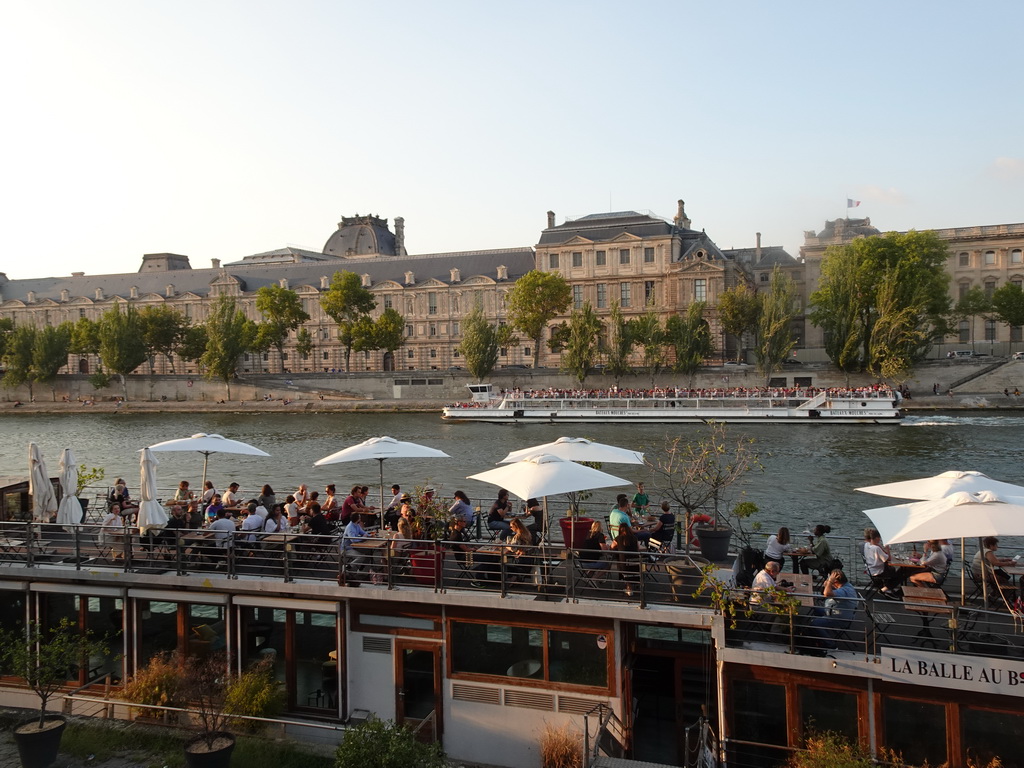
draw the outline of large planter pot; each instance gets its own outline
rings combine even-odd
[[[439,553],[432,548],[428,549],[414,549],[410,551],[411,572],[414,579],[418,582],[425,585],[434,585],[436,581],[437,568],[439,559]]]
[[[715,562],[726,560],[728,556],[732,530],[726,528],[722,529],[710,528],[696,528],[696,535],[699,540],[702,555],[709,560]]]
[[[235,745],[235,736],[225,732],[214,732],[214,750],[210,750],[204,736],[198,736],[186,742],[184,751],[186,765],[190,768],[228,768]]]
[[[14,738],[18,748],[22,766],[26,768],[45,768],[51,765],[56,760],[62,736],[66,726],[66,719],[61,716],[47,716],[41,731],[38,726],[38,718],[21,723],[14,729]]]
[[[578,549],[582,547],[583,543],[588,536],[593,522],[593,518],[583,517],[570,518],[566,517],[559,519],[559,523],[562,533],[565,547],[569,549]]]

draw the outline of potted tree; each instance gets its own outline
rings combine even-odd
[[[66,618],[53,627],[45,629],[38,623],[32,621],[24,629],[7,631],[0,634],[0,651],[6,671],[23,679],[40,700],[39,716],[15,726],[14,735],[23,768],[44,768],[55,762],[67,720],[62,715],[47,715],[47,705],[51,697],[74,676],[81,665],[89,665],[91,659],[110,654],[105,641],[95,639],[90,632],[82,633],[76,624]]]
[[[105,469],[94,467],[90,468],[83,464],[78,467],[75,496],[79,499],[84,516],[89,504],[89,499],[81,497],[82,491],[87,487],[94,483],[102,481],[105,477]]]
[[[588,516],[585,509],[579,506],[593,495],[593,491],[579,491],[566,494],[569,504],[565,516],[558,521],[563,537],[564,545],[566,549],[580,548],[585,539],[589,536],[590,529],[594,519]],[[598,470],[602,470],[602,463],[593,461],[580,461],[576,463]]]
[[[236,741],[235,736],[227,731],[231,715],[226,704],[232,680],[225,654],[218,653],[203,657],[192,656],[182,659],[180,691],[184,699],[188,701],[195,714],[193,722],[198,728],[198,734],[186,742],[184,748],[186,765],[190,768],[228,768]]]
[[[747,501],[730,507],[729,491],[750,471],[763,469],[752,438],[741,437],[733,441],[727,436],[724,423],[713,423],[692,442],[680,437],[668,439],[663,449],[647,461],[660,491],[684,510],[685,550],[689,552],[692,532],[697,537],[702,554],[709,560],[719,561],[727,558],[732,536],[735,532],[746,544],[750,534],[743,528],[743,521],[758,510],[756,506]],[[709,525],[693,523],[702,517]]]

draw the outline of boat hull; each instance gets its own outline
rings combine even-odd
[[[517,423],[592,423],[623,422],[632,424],[647,423],[704,423],[712,421],[728,423],[799,424],[841,424],[898,425],[902,416],[898,410],[881,408],[866,408],[859,410],[803,410],[791,408],[763,409],[759,410],[736,408],[708,409],[573,409],[445,408],[442,415],[443,420],[455,422]]]

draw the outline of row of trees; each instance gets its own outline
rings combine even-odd
[[[674,314],[665,319],[652,307],[641,316],[626,320],[618,303],[613,302],[607,323],[599,317],[589,302],[571,311],[568,321],[550,327],[551,320],[566,312],[572,300],[571,287],[560,274],[533,270],[519,280],[508,294],[507,307],[510,326],[489,324],[479,306],[474,307],[463,323],[463,338],[459,348],[469,372],[481,381],[495,368],[501,347],[519,344],[513,330],[519,330],[533,342],[534,366],[539,362],[539,349],[550,326],[549,349],[561,354],[561,369],[576,378],[581,387],[590,371],[603,359],[605,372],[618,380],[633,371],[633,357],[641,356],[643,371],[650,377],[665,369],[692,377],[715,349],[710,328],[705,316],[707,305],[703,302],[692,303],[684,314]],[[723,330],[741,339],[752,333],[759,370],[769,379],[795,345],[791,330],[796,298],[792,281],[778,269],[774,272],[767,292],[756,294],[743,286],[723,293],[718,308]]]
[[[41,328],[28,325],[17,326],[9,319],[0,319],[0,356],[6,367],[3,384],[11,388],[27,384],[32,397],[35,383],[49,386],[54,400],[57,373],[67,365],[70,354],[99,356],[102,367],[90,378],[97,389],[109,385],[109,375],[118,375],[127,400],[126,377],[149,360],[151,367],[159,354],[165,356],[172,373],[175,358],[197,362],[208,378],[221,378],[228,386],[235,374],[239,357],[249,351],[260,357],[274,348],[284,368],[284,346],[289,334],[297,329],[296,352],[306,357],[314,350],[313,336],[302,325],[310,319],[295,292],[275,284],[258,289],[255,302],[262,319],[259,323],[248,319],[232,297],[218,297],[205,324],[194,325],[180,312],[168,306],[153,306],[137,310],[131,306],[114,306],[95,321],[83,317],[76,322]],[[377,304],[369,291],[364,288],[358,275],[345,271],[336,273],[321,301],[324,310],[337,324],[348,370],[351,352],[381,349],[393,352],[403,343],[404,319],[395,309],[386,309],[376,321],[369,316]]]

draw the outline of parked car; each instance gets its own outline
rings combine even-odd
[[[1017,361],[1024,360],[1024,351],[1019,351],[1012,354],[1011,359]]]
[[[946,357],[949,359],[968,359],[979,356],[977,353],[972,350],[952,350],[947,353]]]

